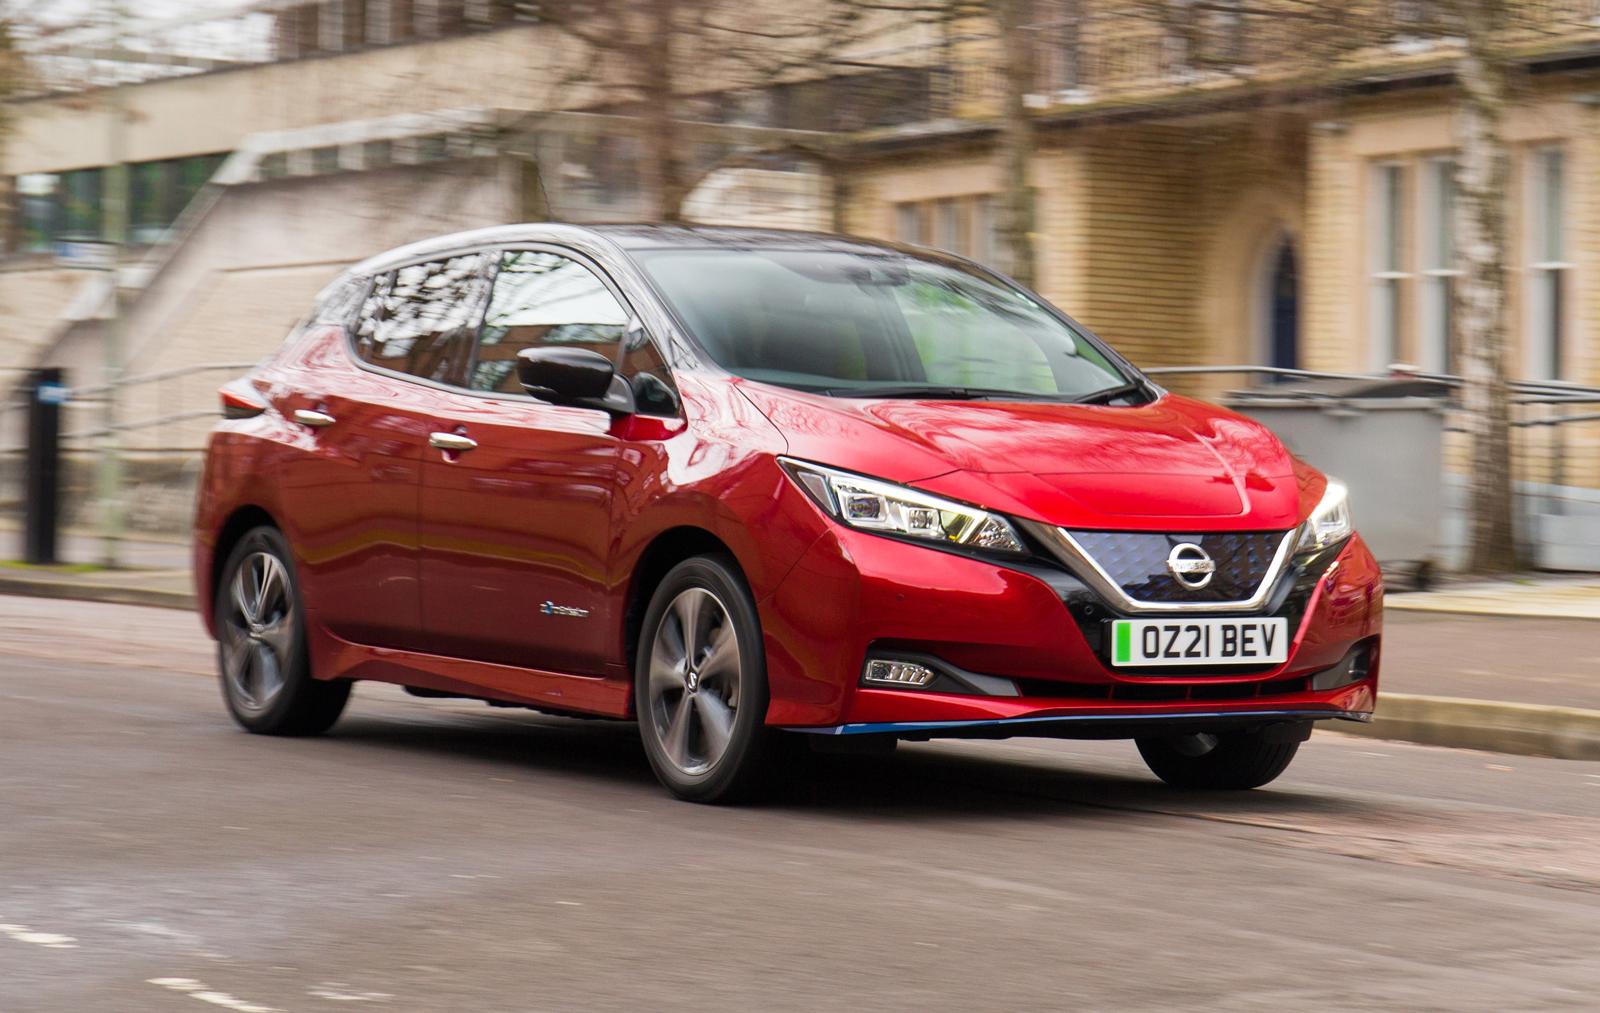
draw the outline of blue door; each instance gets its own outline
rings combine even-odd
[[[1276,256],[1270,281],[1269,328],[1269,365],[1279,368],[1299,369],[1298,348],[1298,276],[1296,259],[1292,245],[1285,240]]]

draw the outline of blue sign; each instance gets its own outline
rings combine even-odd
[[[63,384],[52,382],[40,383],[36,388],[36,398],[40,403],[56,405],[64,404],[70,400],[70,388]]]

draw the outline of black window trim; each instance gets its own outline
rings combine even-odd
[[[527,240],[479,246],[456,247],[430,251],[397,261],[385,262],[374,272],[357,276],[363,292],[353,313],[342,325],[345,334],[344,349],[350,361],[359,368],[386,377],[454,394],[490,400],[550,407],[561,407],[534,398],[527,394],[472,390],[464,385],[476,360],[477,346],[493,295],[493,286],[506,252],[547,252],[566,257],[591,270],[626,311],[630,320],[637,320],[662,359],[668,382],[680,404],[674,418],[682,418],[681,396],[672,377],[674,364],[666,346],[655,335],[643,316],[605,268],[594,258],[578,250],[547,241]],[[471,255],[493,258],[470,355],[467,360],[468,370],[462,376],[462,385],[451,384],[392,369],[364,360],[356,346],[356,331],[361,315],[379,277],[409,267]],[[624,349],[619,345],[616,367],[620,370]]]

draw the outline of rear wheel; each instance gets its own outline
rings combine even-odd
[[[1138,738],[1136,743],[1142,757],[1152,771],[1167,784],[1184,789],[1239,790],[1256,788],[1271,782],[1287,768],[1299,748],[1299,741],[1275,729],[1217,733],[1203,733],[1161,738]]]
[[[772,750],[774,733],[765,728],[764,720],[769,698],[761,633],[754,602],[740,574],[728,561],[715,555],[688,559],[668,572],[653,594],[642,625],[635,670],[635,697],[642,742],[658,779],[679,798],[699,802],[725,802],[747,797],[762,785]]]
[[[248,532],[235,546],[224,566],[216,592],[215,611],[222,692],[231,716],[250,732],[281,735],[311,735],[327,731],[341,715],[351,690],[349,681],[318,681],[311,677],[302,606],[287,541],[277,529],[263,525]]]

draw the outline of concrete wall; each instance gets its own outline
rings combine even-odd
[[[574,82],[570,64],[577,58],[569,40],[554,31],[528,26],[472,35],[156,81],[115,90],[16,102],[9,105],[9,135],[0,161],[6,173],[67,170],[113,163],[111,117],[118,108],[130,126],[122,132],[123,158],[131,162],[235,150],[249,134],[399,114],[469,107],[548,110],[554,102],[569,108],[595,97],[592,87]]]

